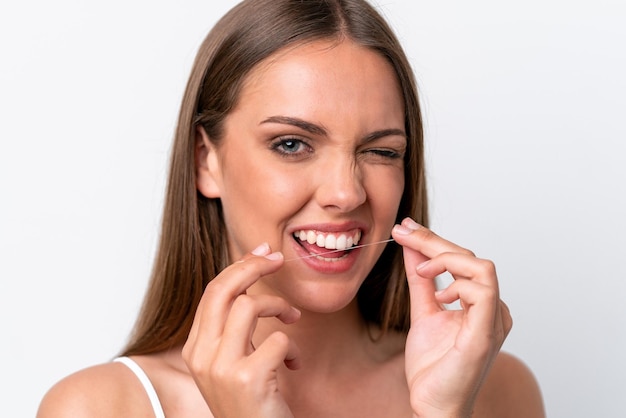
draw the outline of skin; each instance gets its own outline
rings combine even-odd
[[[354,64],[365,51],[359,48],[347,48],[344,44],[316,43],[285,52],[257,68],[247,81],[240,98],[240,104],[228,117],[225,126],[227,135],[217,146],[199,129],[199,189],[205,196],[221,198],[230,242],[230,253],[233,259],[239,259],[265,241],[275,251],[281,251],[287,260],[303,255],[292,237],[292,232],[304,229],[347,231],[357,228],[362,231],[361,244],[389,238],[404,185],[402,156],[406,147],[403,101],[391,67],[373,52],[366,55],[358,77],[354,77]],[[307,264],[315,261],[285,263],[280,270],[254,284],[248,293],[274,294],[285,298],[298,308],[313,312],[336,312],[352,302],[360,285],[383,250],[383,246],[360,248],[358,258],[342,271],[319,275]],[[384,131],[395,133],[367,141],[371,136]],[[314,266],[320,269],[334,268],[335,263],[325,263],[329,266]],[[308,130],[294,124],[307,123]],[[381,71],[387,76],[381,83]]]
[[[169,351],[135,358],[152,380],[167,416],[268,417],[470,417],[544,417],[538,386],[528,369],[518,359],[498,352],[512,325],[508,309],[499,296],[494,264],[438,236],[409,219],[393,226],[403,189],[404,113],[401,94],[392,68],[379,54],[347,41],[332,43],[319,41],[283,51],[260,65],[247,78],[238,105],[226,120],[224,137],[217,145],[198,128],[196,162],[199,191],[208,197],[222,199],[233,262],[207,286],[186,344]],[[302,256],[304,250],[292,236],[294,231],[308,228],[323,231],[361,230],[363,244],[393,237],[403,248],[411,299],[411,329],[407,337],[391,333],[373,342],[371,335],[378,331],[362,321],[355,300],[356,292],[383,249],[382,244],[355,250],[340,262],[324,262],[313,259],[286,261]],[[111,363],[81,371],[56,384],[43,400],[38,417],[83,416],[152,416],[151,408],[138,381],[124,365]],[[436,293],[433,278],[446,271],[456,279],[445,291]],[[440,304],[460,300],[464,310],[444,311]]]

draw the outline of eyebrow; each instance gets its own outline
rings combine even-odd
[[[362,143],[366,143],[381,138],[389,136],[400,136],[406,139],[407,136],[404,130],[398,129],[382,129],[384,130],[375,131],[365,136]]]
[[[323,127],[307,121],[297,118],[285,116],[271,116],[261,122],[261,124],[270,123],[287,124],[301,129],[312,134],[316,135],[327,136],[327,131]],[[400,129],[384,129],[370,133],[363,138],[363,142],[365,143],[388,136],[401,136],[406,138],[406,134],[404,130]]]
[[[292,117],[284,116],[271,116],[261,122],[261,124],[268,123],[274,123],[291,125],[304,130],[312,134],[317,135],[327,135],[327,131],[322,127],[318,125],[311,123],[301,119]]]

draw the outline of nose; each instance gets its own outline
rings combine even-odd
[[[328,160],[319,174],[319,181],[315,196],[318,203],[323,208],[345,213],[352,211],[361,205],[366,201],[366,192],[363,181],[363,173],[353,156],[348,157],[334,158]]]

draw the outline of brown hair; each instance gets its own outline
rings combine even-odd
[[[194,157],[197,125],[201,125],[213,141],[221,138],[224,119],[235,106],[246,75],[260,62],[285,47],[323,39],[339,40],[347,39],[377,51],[389,61],[396,72],[404,96],[408,145],[405,160],[405,188],[398,212],[398,221],[409,215],[424,225],[428,223],[423,151],[422,124],[415,82],[410,66],[394,34],[382,17],[365,0],[246,0],[233,8],[215,25],[199,49],[183,99],[172,152],[160,241],[149,288],[131,338],[123,351],[124,355],[144,354],[164,350],[183,343],[188,336],[196,309],[206,285],[229,264],[227,241],[220,200],[207,198],[199,194],[196,188]],[[394,329],[404,331],[408,330],[409,308],[408,290],[404,273],[401,247],[389,243],[362,286],[357,297],[363,317],[383,330]]]

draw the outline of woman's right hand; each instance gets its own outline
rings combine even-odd
[[[273,333],[255,347],[252,341],[258,318],[275,317],[287,324],[297,321],[301,313],[280,297],[268,295],[247,295],[246,290],[262,277],[279,269],[283,263],[282,253],[272,253],[268,244],[263,244],[237,262],[226,268],[208,284],[197,309],[191,330],[182,352],[184,361],[214,416],[219,418],[238,417],[263,417],[280,418],[293,416],[278,389],[277,373],[284,363],[289,369],[297,369],[299,365],[298,350],[288,336],[280,332]]]

